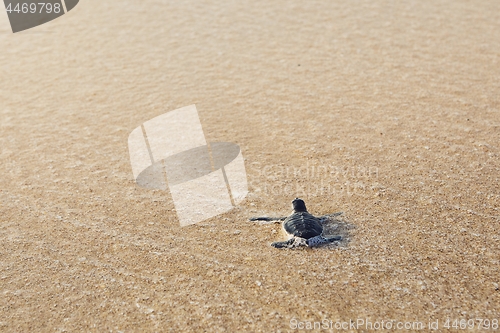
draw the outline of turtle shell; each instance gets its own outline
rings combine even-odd
[[[296,212],[291,215],[283,222],[283,226],[286,232],[296,237],[299,237],[307,239],[321,235],[323,230],[323,226],[318,218],[307,212]]]

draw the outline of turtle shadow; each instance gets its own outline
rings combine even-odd
[[[324,220],[323,225],[323,233],[324,237],[330,237],[338,235],[342,237],[342,239],[331,244],[324,245],[323,247],[331,248],[340,247],[344,248],[348,246],[351,240],[352,235],[352,231],[357,227],[348,221],[342,214],[336,214],[333,216],[328,216],[328,218]]]

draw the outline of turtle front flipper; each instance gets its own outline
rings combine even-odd
[[[343,214],[343,212],[337,212],[335,213],[327,214],[319,217],[321,223],[325,223],[329,221],[333,218],[334,218]]]
[[[320,235],[308,239],[307,241],[307,245],[310,247],[314,247],[319,246],[326,244],[332,243],[332,242],[341,240],[343,238],[340,236],[334,236],[327,238],[324,237]]]
[[[279,223],[278,222],[284,221],[287,217],[252,217],[248,219],[250,220],[248,221],[266,221],[271,222],[271,221]]]

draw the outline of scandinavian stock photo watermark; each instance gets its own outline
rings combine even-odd
[[[131,132],[128,139],[128,146],[133,176],[137,185],[146,189],[157,189],[169,191],[174,203],[177,216],[181,226],[191,225],[231,210],[245,198],[248,192],[247,181],[243,156],[239,146],[230,142],[207,142],[202,127],[196,106],[190,105],[157,116],[146,121]]]
[[[353,166],[338,165],[330,164],[316,165],[308,162],[304,165],[299,167],[282,164],[268,164],[254,163],[250,164],[251,184],[255,192],[271,195],[298,196],[305,198],[309,198],[327,195],[355,195],[366,196],[375,193],[381,188],[378,184],[379,170],[377,166],[365,166],[361,165]]]

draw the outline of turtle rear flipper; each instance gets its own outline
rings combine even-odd
[[[307,247],[307,241],[305,238],[299,237],[293,237],[289,239],[289,240],[281,242],[275,242],[270,245],[276,248],[290,248],[288,249],[296,248]]]
[[[291,247],[291,246],[294,242],[294,238],[292,238],[286,241],[276,242],[274,242],[270,245],[276,248],[287,248]]]
[[[314,247],[326,244],[332,243],[332,242],[341,240],[343,238],[340,236],[335,236],[327,238],[324,237],[320,235],[318,236],[307,239],[307,245],[310,247]]]

